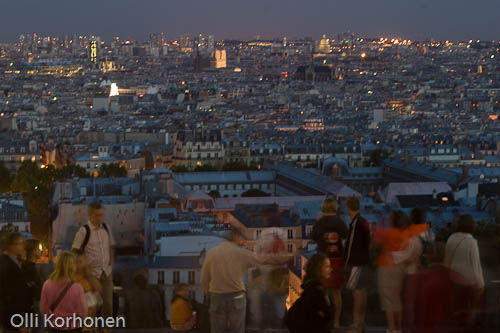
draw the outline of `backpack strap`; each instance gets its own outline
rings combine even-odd
[[[84,251],[89,241],[90,237],[91,230],[88,224],[85,224],[84,227],[86,231],[85,237],[81,247],[80,249],[83,251]],[[108,235],[109,237],[109,230],[108,226],[104,223],[102,223],[103,228],[104,228]]]
[[[84,251],[89,241],[91,231],[89,226],[86,223],[84,226],[86,232],[84,240],[80,248],[83,252]]]

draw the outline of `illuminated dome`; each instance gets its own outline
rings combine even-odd
[[[327,38],[325,34],[323,34],[322,38],[319,45],[318,50],[321,53],[329,53],[331,52],[330,43],[329,39]]]

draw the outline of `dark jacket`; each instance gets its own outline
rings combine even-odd
[[[20,267],[6,254],[0,254],[0,322],[2,327],[8,330],[18,330],[10,325],[10,317],[15,314],[20,314],[29,313],[31,310],[32,302],[25,277]]]
[[[345,256],[346,264],[354,266],[361,266],[368,265],[370,261],[369,256],[370,241],[371,237],[368,223],[365,219],[358,214],[358,215],[353,218],[349,226],[349,230],[345,247]]]
[[[304,282],[301,287],[303,290],[301,297],[304,298],[306,306],[304,307],[309,312],[302,318],[306,318],[307,326],[303,329],[293,331],[291,328],[291,333],[308,333],[312,332],[317,333],[325,333],[331,331],[331,323],[333,319],[333,309],[325,289],[320,282],[311,280]]]
[[[340,239],[346,239],[348,232],[347,227],[343,220],[339,217],[335,215],[336,216],[323,216],[314,224],[311,235],[312,240],[317,244],[317,251],[320,252],[326,253],[327,245],[324,238],[324,234],[330,232],[335,232],[339,234]],[[339,240],[339,249],[342,253],[342,245]]]
[[[149,285],[142,287],[134,285],[131,289],[126,292],[125,297],[125,309],[127,328],[142,329],[160,328],[165,326],[165,317],[164,319],[165,307],[163,301],[163,296],[160,290],[154,286]]]
[[[28,287],[29,297],[33,306],[35,301],[38,302],[40,301],[42,286],[42,282],[40,274],[37,266],[35,263],[26,261],[22,265],[21,269],[25,277]],[[32,308],[32,312],[38,309]]]

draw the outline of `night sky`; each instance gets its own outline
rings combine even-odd
[[[144,40],[148,38],[150,32],[164,31],[168,40],[183,34],[214,34],[216,39],[231,38],[250,39],[259,34],[262,38],[309,36],[318,39],[324,33],[335,38],[338,32],[353,31],[360,37],[400,37],[414,39],[466,40],[471,39],[500,39],[500,1],[494,0],[302,0],[90,0],[2,0],[0,4],[0,41],[5,42],[17,41],[19,34],[36,32],[41,35],[88,34],[98,35],[107,40],[116,35],[126,38]]]

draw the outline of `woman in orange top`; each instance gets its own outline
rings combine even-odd
[[[378,286],[382,310],[385,310],[389,333],[396,333],[401,332],[402,326],[402,305],[401,294],[406,271],[404,263],[396,264],[393,259],[392,252],[403,250],[408,244],[410,238],[421,233],[427,229],[429,225],[409,225],[409,220],[407,215],[401,211],[397,210],[392,212],[390,218],[391,228],[380,227],[376,229],[373,241],[375,245],[380,247],[382,251],[381,255],[376,259],[375,263],[378,267],[377,273],[378,281]]]
[[[174,290],[174,296],[172,300],[170,314],[170,324],[171,328],[175,331],[190,331],[194,326],[196,322],[196,314],[193,310],[191,302],[188,299],[188,284],[179,284]]]

